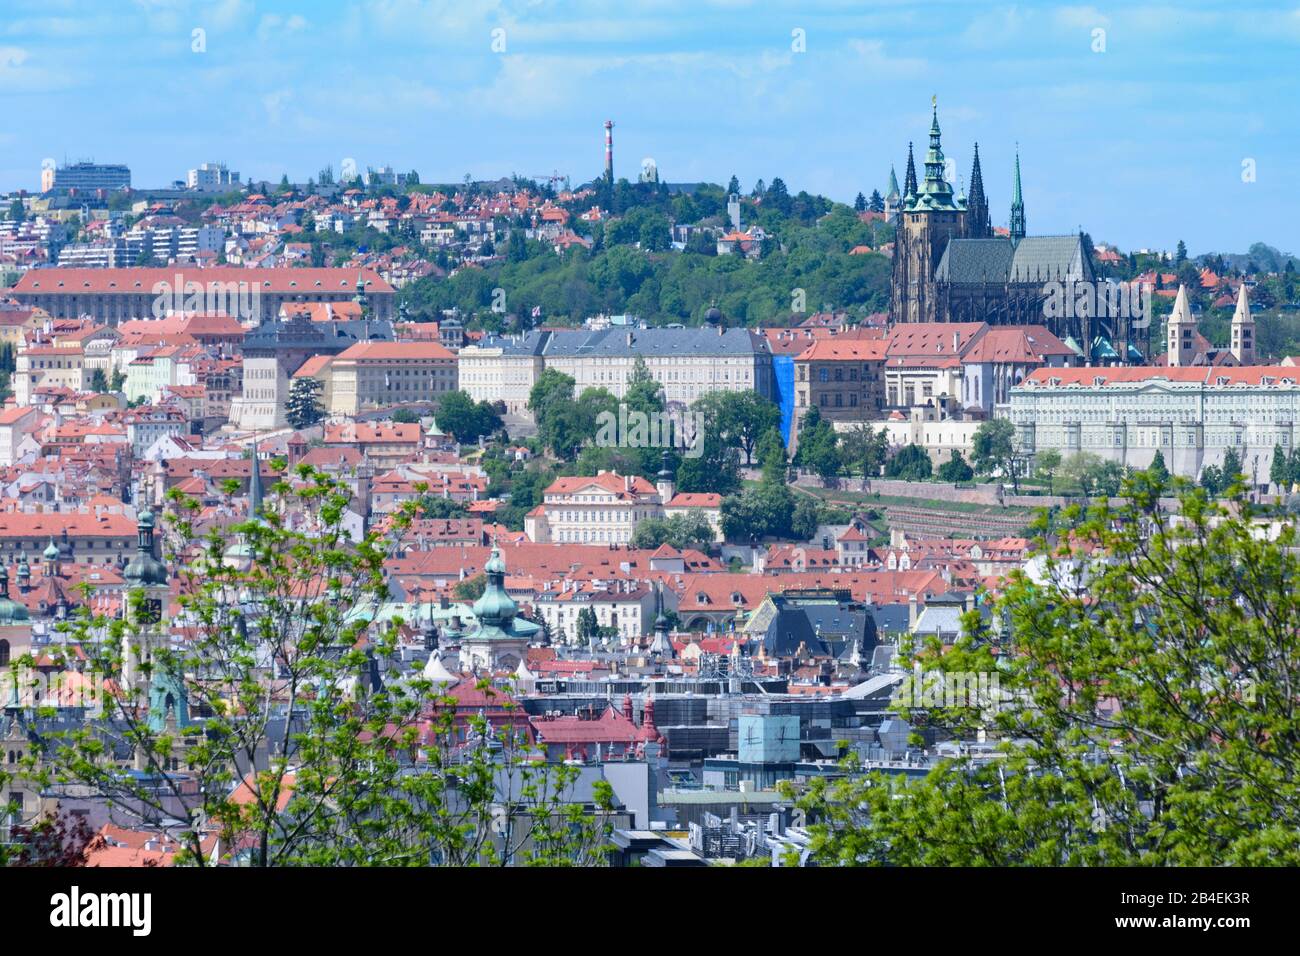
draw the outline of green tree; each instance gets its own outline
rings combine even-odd
[[[896,453],[886,464],[885,473],[887,477],[911,481],[929,480],[932,476],[933,466],[929,453],[921,446],[913,443],[905,446]]]
[[[677,549],[709,549],[713,543],[715,535],[712,526],[701,514],[676,514],[666,519],[648,519],[638,523],[632,537],[632,546],[638,548],[653,549],[665,544]]]
[[[1033,578],[1016,571],[993,608],[992,621],[1004,622],[1005,635],[993,634],[978,613],[967,615],[965,634],[946,650],[936,641],[923,643],[913,657],[928,673],[998,673],[999,693],[990,707],[902,707],[903,715],[940,733],[968,739],[979,729],[1000,751],[998,760],[944,759],[921,780],[863,772],[849,761],[844,778],[818,778],[801,794],[786,786],[812,820],[812,860],[822,865],[1083,865],[1300,865],[1300,745],[1300,706],[1292,689],[1300,682],[1300,546],[1294,525],[1284,525],[1277,541],[1258,534],[1245,497],[1218,504],[1175,478],[1180,501],[1175,521],[1153,505],[1162,491],[1140,472],[1124,491],[1131,501],[1118,509],[1105,502],[1057,514],[1053,537],[1036,539],[1044,566]]]
[[[1167,468],[1162,452],[1158,448],[1155,452],[1151,465],[1148,467],[1147,472],[1153,484],[1159,487],[1163,487],[1169,482],[1170,474]]]
[[[998,418],[983,422],[973,434],[971,464],[979,474],[992,474],[996,469],[1012,479],[1014,488],[1018,494],[1018,471],[1015,458],[1015,426],[1007,419]]]
[[[1054,484],[1055,476],[1062,463],[1062,457],[1059,451],[1052,449],[1045,449],[1037,454],[1037,465],[1039,473],[1047,477],[1049,494],[1054,493]],[[1160,463],[1163,467],[1163,459]]]
[[[1280,444],[1275,444],[1271,461],[1269,476],[1278,493],[1282,494],[1289,488],[1293,481],[1290,458]]]
[[[840,449],[845,468],[851,471],[858,471],[867,479],[878,476],[888,456],[889,448],[888,435],[884,428],[877,429],[867,424],[862,424],[846,432],[840,434]]]
[[[459,600],[469,602],[475,601],[483,595],[486,587],[486,576],[480,573],[459,581],[453,588],[453,594]]]
[[[791,534],[795,540],[808,541],[812,539],[820,523],[817,502],[812,498],[806,495],[801,495],[796,502],[791,521]]]
[[[941,481],[957,483],[971,481],[974,476],[974,471],[966,461],[960,451],[954,451],[951,457],[940,466],[937,472],[937,476]]]
[[[319,423],[324,417],[324,411],[321,401],[324,383],[312,376],[301,376],[293,379],[286,403],[286,415],[289,425],[296,429],[303,429]]]
[[[435,416],[435,421],[439,429],[452,436],[462,444],[475,442],[481,437],[491,434],[501,427],[501,419],[491,404],[485,401],[476,402],[464,391],[457,390],[446,394],[441,398]]]

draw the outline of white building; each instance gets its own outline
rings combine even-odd
[[[1020,451],[1028,456],[1052,448],[1066,456],[1085,451],[1127,466],[1147,468],[1158,449],[1171,473],[1195,478],[1206,465],[1221,465],[1228,449],[1235,449],[1247,474],[1267,479],[1275,444],[1289,452],[1300,437],[1300,367],[1276,366],[1106,367],[1039,369],[1012,390],[1008,416],[1017,428]]]
[[[677,494],[672,479],[663,475],[655,486],[640,476],[622,476],[610,471],[601,471],[596,477],[558,477],[543,493],[543,502],[525,516],[525,533],[531,541],[542,543],[568,543],[629,544],[638,523],[651,519],[664,519],[677,514],[695,513],[707,520],[720,541],[720,519],[721,496],[716,494]]]

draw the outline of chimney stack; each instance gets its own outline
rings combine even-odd
[[[613,156],[612,131],[614,124],[612,120],[606,120],[604,124],[605,134],[605,176],[608,183],[612,185],[614,181],[613,176]]]

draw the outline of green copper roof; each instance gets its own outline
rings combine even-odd
[[[151,511],[147,508],[139,514],[137,521],[139,531],[137,553],[124,569],[123,576],[132,586],[159,586],[167,584],[168,577],[165,565],[153,556],[153,541],[154,519]]]
[[[0,563],[0,624],[9,624],[27,621],[29,617],[27,607],[9,597],[9,577],[7,567]]]
[[[937,103],[933,112],[929,146],[925,161],[925,176],[912,200],[906,206],[907,211],[959,211],[964,207],[954,200],[952,187],[945,179],[945,161],[941,145],[941,133],[937,118]]]

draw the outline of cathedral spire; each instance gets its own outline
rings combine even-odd
[[[967,219],[969,236],[973,238],[984,238],[992,235],[987,200],[984,190],[978,148],[978,143],[974,143],[974,155],[970,180],[970,187],[967,198]]]
[[[904,198],[909,198],[915,195],[917,191],[917,182],[915,166],[913,154],[913,144],[909,141],[907,165],[905,173],[904,190]]]
[[[1009,226],[1010,236],[1014,242],[1025,237],[1025,219],[1021,185],[1021,177],[1018,148],[1015,157],[1012,204]]]

